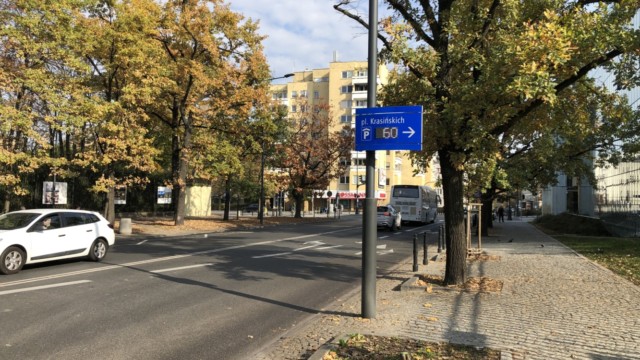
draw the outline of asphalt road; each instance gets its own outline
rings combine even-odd
[[[271,227],[255,230],[169,238],[119,238],[104,262],[70,261],[27,267],[19,274],[0,277],[0,359],[245,359],[311,315],[321,312],[329,304],[345,294],[359,289],[361,282],[361,256],[362,226],[360,217],[346,216],[342,220],[324,223]],[[405,227],[397,233],[378,231],[378,275],[411,255],[413,233],[437,228],[436,225]]]

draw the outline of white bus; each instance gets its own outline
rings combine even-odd
[[[412,221],[424,223],[430,223],[434,222],[437,216],[437,210],[439,197],[436,191],[428,186],[408,185],[394,185],[391,190],[391,197],[390,204],[401,210],[402,221]]]

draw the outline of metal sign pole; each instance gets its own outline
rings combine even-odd
[[[369,150],[366,153],[366,197],[364,202],[362,268],[363,273],[362,282],[362,318],[375,318],[376,314],[376,245],[377,235],[376,202],[374,189],[375,171],[375,151]],[[368,48],[368,76],[367,107],[372,108],[376,107],[377,74],[377,37],[378,15],[378,5],[377,0],[369,0],[369,25]]]

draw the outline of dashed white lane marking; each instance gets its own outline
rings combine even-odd
[[[345,229],[341,229],[318,233],[264,241],[241,245],[231,246],[223,248],[198,251],[185,254],[164,257],[113,265],[99,267],[83,270],[45,276],[2,283],[0,283],[0,287],[14,286],[28,283],[86,274],[100,272],[117,269],[121,269],[140,265],[167,261],[196,256],[221,252],[256,246],[276,243],[286,241],[301,239],[348,231],[352,228]]]
[[[16,293],[24,292],[41,290],[46,289],[67,286],[76,285],[84,283],[89,283],[93,281],[87,280],[80,280],[78,281],[69,282],[63,283],[54,284],[39,286],[26,288],[10,290],[0,291],[0,295],[6,295]]]
[[[140,242],[135,245],[141,245],[147,242],[149,240],[144,240]]]
[[[312,248],[315,248],[321,245],[324,245],[324,243],[319,241],[311,241],[303,243],[306,244],[313,244],[311,245],[295,249],[291,251],[273,254],[255,256],[251,257],[255,259],[262,258],[273,257],[287,255],[291,254],[296,251],[299,251]]]

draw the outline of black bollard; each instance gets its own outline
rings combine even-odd
[[[418,251],[417,234],[415,234],[413,238],[413,272],[417,272],[418,270]]]
[[[423,265],[428,265],[428,261],[427,246],[427,232],[424,232],[423,235]]]

